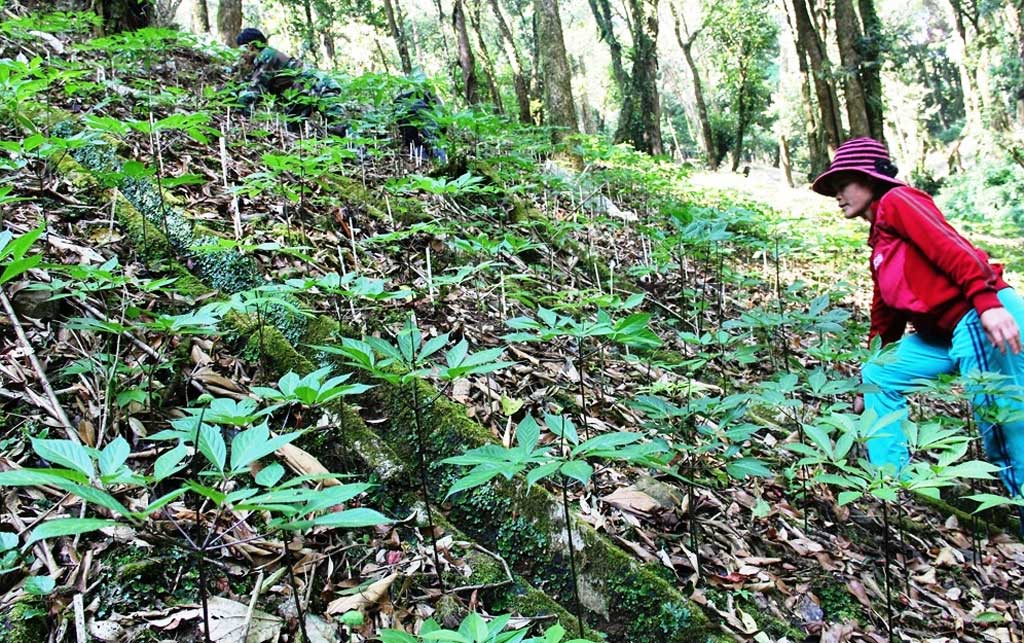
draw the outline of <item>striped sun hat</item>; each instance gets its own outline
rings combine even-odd
[[[848,172],[859,172],[881,182],[896,185],[907,185],[894,177],[898,169],[892,163],[887,149],[883,144],[869,137],[861,137],[848,140],[839,146],[830,165],[829,169],[816,178],[811,187],[816,193],[831,197],[836,195],[832,183],[832,178],[839,173]]]

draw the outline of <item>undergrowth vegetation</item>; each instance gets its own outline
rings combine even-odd
[[[235,54],[174,31],[150,29],[87,41],[92,15],[49,13],[0,22],[1,296],[5,311],[0,417],[0,489],[5,501],[0,543],[1,636],[17,642],[84,624],[102,640],[138,640],[150,631],[173,640],[532,641],[702,641],[722,633],[757,640],[999,637],[1021,624],[1022,547],[1005,535],[1007,507],[1024,501],[1003,496],[978,448],[962,387],[954,381],[921,388],[908,433],[916,464],[900,478],[867,462],[861,450],[873,418],[851,412],[860,381],[854,365],[878,348],[864,346],[864,307],[857,299],[861,231],[833,225],[821,211],[794,216],[725,192],[694,189],[686,168],[591,136],[552,146],[548,130],[520,126],[480,108],[435,113],[448,161],[433,164],[398,148],[395,94],[430,83],[381,75],[337,78],[349,135],[329,136],[317,120],[290,122],[269,102],[248,116],[237,109],[231,69]]]

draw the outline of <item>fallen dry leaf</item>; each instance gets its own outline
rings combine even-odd
[[[323,475],[331,473],[322,464],[318,459],[306,451],[292,444],[288,444],[277,450],[276,453],[281,456],[292,470],[301,475]],[[336,478],[328,477],[319,481],[326,486],[335,486],[341,484]]]
[[[354,595],[340,597],[331,602],[326,610],[327,614],[343,614],[350,611],[361,610],[376,604],[385,596],[392,583],[398,578],[399,573],[394,573],[373,583],[364,590]]]
[[[264,643],[277,640],[280,636],[283,621],[279,618],[259,610],[254,610],[250,619],[247,620],[248,606],[244,604],[221,597],[211,597],[208,602],[210,624],[209,638],[214,643]],[[148,621],[151,627],[169,630],[177,629],[184,621],[201,620],[203,612],[200,606],[190,605],[163,618]]]
[[[601,497],[602,501],[620,509],[634,513],[643,514],[650,514],[660,507],[659,503],[650,496],[642,491],[637,490],[634,486],[630,486],[617,489],[610,494]]]

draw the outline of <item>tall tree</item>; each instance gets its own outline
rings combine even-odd
[[[312,0],[303,0],[303,5],[305,20],[303,35],[303,50],[312,54],[315,64],[319,67],[319,53],[318,40],[316,36],[316,26],[313,13]]]
[[[195,15],[196,19],[196,23],[195,27],[198,32],[203,33],[209,33],[210,29],[209,12],[207,0],[196,0]]]
[[[628,80],[622,60],[622,46],[614,31],[613,15],[609,0],[588,0],[593,15],[598,29],[599,38],[608,45],[610,50],[613,78],[619,97],[624,98]]]
[[[723,80],[719,88],[725,92],[734,124],[732,147],[732,171],[737,170],[743,155],[745,137],[749,127],[763,117],[770,100],[770,92],[767,82],[771,59],[777,51],[777,26],[768,11],[767,0],[722,0],[708,5],[706,25],[717,46],[714,52],[715,61]]]
[[[384,6],[389,29],[394,40],[398,51],[403,73],[409,76],[412,72],[412,65],[403,25],[399,20],[399,15],[395,7],[399,0],[384,0]]]
[[[718,160],[715,150],[714,137],[704,93],[703,82],[697,65],[692,54],[692,48],[697,37],[700,32],[699,28],[690,35],[684,19],[673,2],[669,4],[675,21],[675,32],[678,43],[683,52],[685,60],[690,71],[693,85],[695,106],[699,123],[698,129],[707,164],[713,170],[718,168]]]
[[[475,68],[475,61],[466,25],[463,0],[455,0],[453,7],[452,22],[457,40],[458,61],[461,70],[463,95],[467,103],[474,104],[480,102],[479,98]]]
[[[797,51],[799,56],[804,57],[809,67],[809,74],[813,85],[821,129],[825,133],[824,142],[828,153],[822,156],[827,160],[842,141],[844,137],[835,88],[831,83],[830,64],[825,47],[811,18],[805,0],[791,0],[790,8],[792,12]],[[825,167],[811,168],[818,172]]]
[[[481,22],[481,0],[470,0],[472,7],[470,14],[470,21],[477,39],[477,44],[487,77],[487,83],[493,105],[499,114],[505,112],[493,62],[485,40]]]
[[[983,126],[983,120],[982,115],[984,106],[983,97],[979,87],[976,64],[971,59],[968,52],[972,43],[968,27],[973,25],[973,34],[977,34],[980,30],[980,20],[977,12],[977,8],[974,4],[960,0],[949,0],[949,5],[957,37],[957,44],[959,50],[958,63],[965,100],[966,122],[964,129],[964,135],[979,131]]]
[[[230,46],[234,44],[235,37],[240,31],[242,27],[242,0],[220,0],[217,13],[217,21],[218,29],[222,42]]]
[[[858,6],[864,29],[863,36],[857,44],[858,51],[861,62],[860,72],[871,136],[877,140],[884,141],[884,107],[881,78],[883,26],[875,9],[874,0],[858,0]]]
[[[633,41],[633,64],[628,87],[623,97],[623,105],[615,137],[616,141],[627,141],[632,143],[636,149],[656,155],[663,154],[661,130],[661,109],[657,83],[657,42],[659,29],[658,12],[658,0],[626,0],[631,20]]]
[[[571,83],[571,72],[566,52],[559,9],[558,0],[533,0],[537,31],[536,38],[542,79],[545,110],[548,123],[556,128],[554,138],[556,142],[562,140],[565,136],[578,133],[578,125]]]
[[[532,123],[532,117],[530,111],[529,76],[525,69],[522,56],[507,22],[501,10],[497,0],[489,0],[501,34],[503,47],[506,57],[513,72],[513,80],[519,114],[520,122],[526,124]]]
[[[872,135],[868,116],[866,95],[862,85],[860,72],[861,62],[857,43],[863,37],[858,17],[855,12],[852,0],[834,0],[834,16],[839,54],[842,67],[842,76],[850,136],[858,137]]]
[[[154,9],[152,0],[100,0],[98,7],[104,33],[110,34],[125,31],[131,31],[149,26],[153,18]]]

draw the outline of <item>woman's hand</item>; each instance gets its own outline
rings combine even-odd
[[[990,342],[1005,355],[1008,349],[1015,355],[1021,353],[1021,334],[1020,329],[1013,317],[1003,306],[985,310],[980,316],[981,324]]]

